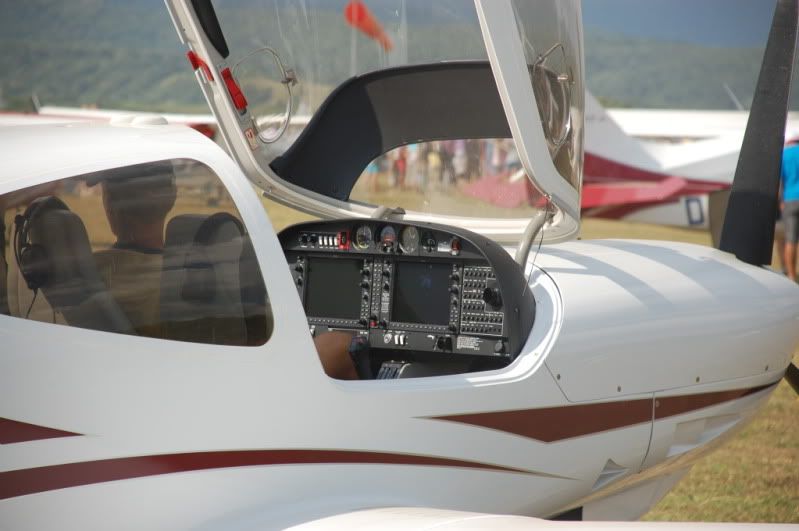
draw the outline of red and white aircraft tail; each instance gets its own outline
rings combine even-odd
[[[683,143],[659,143],[642,141],[627,134],[591,94],[587,93],[586,101],[585,158],[583,200],[584,215],[671,225],[708,228],[708,193],[728,188],[732,180],[744,132],[730,132],[718,137]]]

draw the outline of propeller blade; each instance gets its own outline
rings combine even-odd
[[[732,253],[739,259],[753,265],[771,264],[775,220],[777,214],[781,164],[788,101],[797,36],[798,0],[778,0],[759,76],[727,208],[719,248],[724,251]]]
[[[799,394],[799,369],[795,364],[791,363],[787,368],[784,377],[788,382],[797,394]]]

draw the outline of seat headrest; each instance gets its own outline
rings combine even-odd
[[[22,225],[15,234],[19,268],[31,289],[41,289],[49,304],[61,313],[69,325],[85,328],[133,334],[132,326],[108,292],[95,264],[88,235],[81,219],[58,198],[48,197],[36,200],[26,211]]]

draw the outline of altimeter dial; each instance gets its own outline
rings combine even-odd
[[[373,240],[373,236],[372,231],[370,227],[366,225],[362,225],[355,231],[354,245],[357,249],[361,250],[365,250],[369,248],[372,244]]]
[[[412,226],[407,226],[402,230],[400,238],[400,248],[404,254],[414,254],[418,252],[420,240],[420,235],[418,229]]]

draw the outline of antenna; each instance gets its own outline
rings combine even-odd
[[[41,108],[41,104],[37,94],[33,92],[30,97],[31,104],[34,110],[37,114],[39,113]]]
[[[796,0],[778,0],[753,100],[733,182],[719,246],[720,250],[732,253],[740,260],[753,265],[771,264],[775,220],[777,212],[782,154],[794,56],[796,46],[798,9]]]
[[[737,110],[741,111],[745,111],[746,109],[726,82],[722,84],[724,89],[734,105]]]

